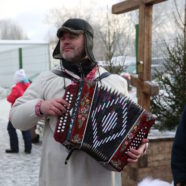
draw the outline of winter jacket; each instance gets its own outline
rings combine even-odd
[[[11,103],[11,105],[13,105],[16,99],[20,97],[24,94],[25,90],[27,89],[30,84],[31,83],[18,82],[20,83],[16,83],[15,87],[14,85],[13,87],[10,94],[8,95],[7,100],[7,101]]]
[[[84,152],[80,151],[74,151],[72,155],[67,164],[64,163],[68,153],[67,149],[61,144],[55,141],[54,137],[54,133],[57,121],[57,117],[51,116],[46,118],[46,122],[43,137],[43,145],[41,160],[39,183],[40,186],[121,186],[121,174],[108,170],[99,164],[99,163]],[[11,111],[11,120],[15,128],[18,128],[22,130],[28,129],[33,127],[39,118],[35,113],[35,107],[40,99],[47,100],[55,98],[63,97],[65,92],[64,83],[68,86],[71,82],[71,79],[61,77],[50,71],[41,74],[30,86],[25,93],[21,98],[17,99]],[[111,75],[101,80],[103,84],[106,86],[116,90],[125,95],[128,95],[127,87],[127,83],[123,78],[118,75]],[[99,69],[96,73],[96,77],[107,71],[103,68],[99,66]],[[66,72],[77,79],[81,79],[78,76],[69,71]]]
[[[178,127],[176,132],[175,139],[173,145],[172,152],[171,165],[173,177],[175,183],[184,183],[186,186],[186,106],[185,106],[183,111],[182,116],[178,125]]]

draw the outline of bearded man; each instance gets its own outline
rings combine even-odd
[[[62,76],[56,74],[51,71],[42,73],[31,85],[24,94],[24,96],[17,100],[11,112],[11,120],[14,126],[15,127],[23,130],[32,128],[40,117],[45,117],[46,121],[43,138],[43,147],[39,180],[39,185],[42,186],[98,186],[121,186],[121,174],[106,169],[86,153],[82,151],[75,151],[69,160],[67,165],[64,164],[68,152],[63,145],[55,141],[54,134],[58,116],[66,112],[69,103],[63,99],[65,92],[65,88],[76,81],[84,80],[93,80],[101,76],[106,70],[98,65],[92,52],[93,46],[93,30],[89,23],[82,19],[69,19],[58,29],[57,34],[59,40],[53,53],[53,57],[60,60],[60,69]],[[125,80],[118,75],[111,74],[101,80],[102,84],[108,88],[112,88],[126,96],[128,95],[127,84]],[[128,162],[136,162],[143,153],[144,151],[147,140],[145,140],[138,150],[132,149],[128,152],[129,157]]]

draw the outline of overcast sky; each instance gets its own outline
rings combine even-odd
[[[0,0],[0,20],[5,19],[11,19],[17,23],[19,24],[19,25],[31,40],[44,40],[46,39],[46,35],[48,31],[51,27],[50,25],[46,24],[46,16],[48,13],[50,9],[56,8],[60,8],[65,1],[66,6],[71,6],[71,4],[75,5],[76,4],[80,4],[83,6],[88,6],[89,0],[28,0]],[[115,3],[120,2],[120,0],[91,0],[95,2],[95,4],[94,2],[95,7],[105,7],[110,6]]]
[[[106,9],[107,7],[119,2],[121,2],[124,0],[0,0],[0,20],[5,19],[11,19],[21,27],[25,33],[29,38],[30,39],[36,41],[47,41],[47,37],[52,33],[53,37],[55,35],[56,29],[51,25],[50,25],[46,22],[46,18],[49,13],[50,10],[56,8],[60,8],[63,12],[63,6],[68,7],[74,7],[78,6],[78,11],[80,6],[81,8],[93,6],[91,8],[95,14],[96,16],[96,11],[98,8],[102,8]],[[183,4],[184,0],[176,0],[176,1],[178,5]],[[163,3],[164,4],[168,5],[168,1],[169,3],[174,0],[169,0]],[[169,10],[166,9],[165,14],[167,14]],[[183,8],[184,6],[180,5],[182,6],[178,8]],[[161,3],[160,4],[160,6],[163,6]]]

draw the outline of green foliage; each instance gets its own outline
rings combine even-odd
[[[186,50],[183,37],[180,37],[176,39],[175,45],[171,47],[171,46],[166,45],[168,56],[163,64],[165,68],[165,72],[160,72],[156,71],[155,76],[156,80],[159,85],[160,89],[160,92],[158,96],[152,98],[151,102],[151,106],[152,112],[153,113],[157,116],[157,121],[158,121],[155,126],[157,128],[161,130],[165,130],[166,129],[170,130],[174,129],[177,125],[179,121],[180,116],[183,110],[186,103]]]

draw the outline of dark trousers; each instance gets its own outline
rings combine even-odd
[[[19,151],[19,147],[18,138],[16,130],[13,126],[11,122],[9,120],[7,129],[9,134],[10,140],[10,149],[12,150]],[[25,151],[27,152],[31,151],[32,147],[31,135],[29,130],[25,131],[22,131],[23,140],[24,140]]]

